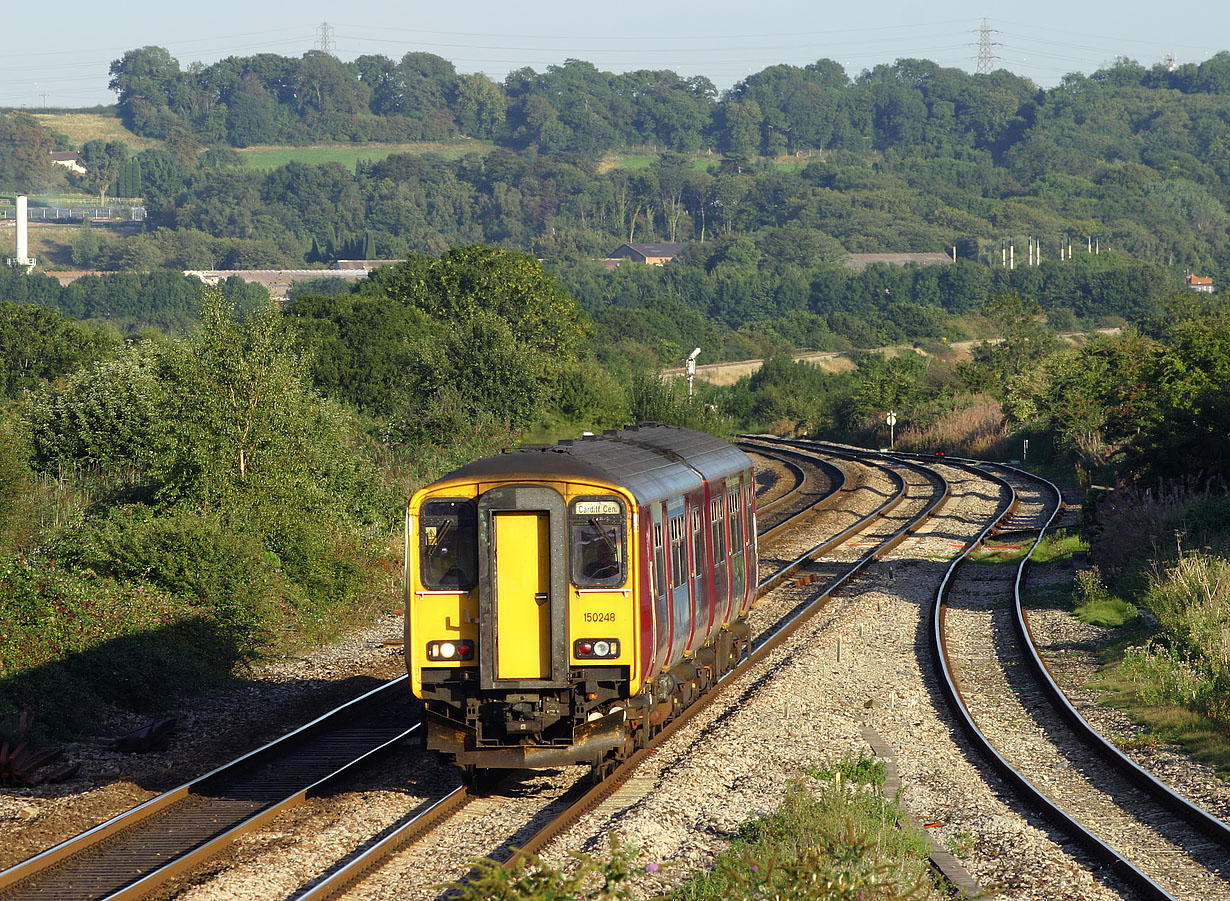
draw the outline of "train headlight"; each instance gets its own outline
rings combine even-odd
[[[429,660],[440,661],[471,660],[474,655],[474,643],[469,640],[462,640],[456,641],[444,640],[429,642],[427,646],[427,656]]]
[[[620,652],[618,639],[579,639],[574,642],[574,655],[580,659],[609,659],[618,657]]]

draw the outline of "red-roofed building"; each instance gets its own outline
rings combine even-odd
[[[1203,277],[1190,274],[1186,276],[1186,286],[1193,290],[1204,293],[1215,293],[1213,281],[1211,277]]]

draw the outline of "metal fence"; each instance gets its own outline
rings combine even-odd
[[[30,206],[27,210],[27,218],[31,221],[67,221],[93,219],[128,221],[142,221],[147,217],[146,208],[142,206],[50,206],[40,207]],[[0,208],[0,220],[16,219],[16,208]]]

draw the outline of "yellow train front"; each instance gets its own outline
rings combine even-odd
[[[656,729],[734,666],[747,650],[748,631],[743,619],[756,594],[755,483],[750,459],[732,445],[701,432],[649,424],[545,447],[509,452],[469,464],[413,495],[407,510],[406,660],[414,691],[424,701],[428,748],[450,755],[463,767],[477,769],[593,764],[600,773],[644,744]]]

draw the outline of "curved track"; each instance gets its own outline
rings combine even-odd
[[[936,666],[945,694],[969,740],[1028,803],[1054,823],[1121,882],[1141,896],[1160,899],[1230,897],[1230,870],[1224,853],[1230,846],[1230,830],[1220,821],[1180,797],[1145,772],[1095,732],[1072,707],[1049,674],[1030,638],[1022,591],[1034,549],[1061,509],[1059,491],[1050,483],[1011,467],[979,465],[950,459],[945,462],[985,481],[996,493],[996,517],[951,565],[933,605],[932,628]],[[1016,567],[964,565],[970,551],[997,529],[1028,540],[1031,548]]]
[[[881,490],[874,507],[844,526],[837,535],[806,550],[791,563],[761,582],[762,600],[757,603],[758,610],[774,585],[782,585],[793,575],[807,570],[820,557],[832,570],[822,581],[810,573],[793,585],[784,585],[768,612],[771,623],[758,630],[753,622],[753,649],[748,658],[722,678],[713,689],[669,721],[651,741],[598,785],[590,787],[579,781],[548,805],[527,805],[516,840],[504,844],[532,854],[618,790],[634,773],[638,765],[661,747],[677,731],[720,697],[722,690],[763,659],[823,605],[828,595],[862,568],[896,544],[939,508],[946,496],[942,480],[923,474],[918,466],[913,478],[909,480],[886,468],[882,472],[884,483],[896,486],[892,491]],[[336,896],[365,873],[381,865],[395,847],[408,844],[411,840],[389,835],[386,848],[373,847],[297,897],[315,900]],[[856,549],[845,563],[835,566],[828,556],[856,535],[873,546],[870,550]],[[490,812],[483,808],[458,825],[458,831],[476,827]],[[806,457],[796,451],[785,454],[780,449],[763,447],[757,451],[766,455]],[[864,490],[866,506],[875,495]],[[870,538],[868,531],[878,529],[882,533]],[[502,806],[511,803],[509,798],[501,798]],[[914,490],[907,503],[907,487]],[[407,822],[407,831],[416,827]]]
[[[297,730],[198,779],[155,798],[0,873],[0,899],[112,899],[137,898],[186,873],[236,840],[366,763],[381,752],[397,745],[420,729],[411,711],[418,704],[409,694],[407,677],[401,677],[341,706]],[[370,860],[380,859],[429,831],[472,799],[464,788],[448,793],[406,819],[356,859],[337,869],[310,898],[358,879]],[[782,460],[783,467],[795,477],[770,503],[775,529],[833,492],[841,477],[840,471],[823,463]]]

